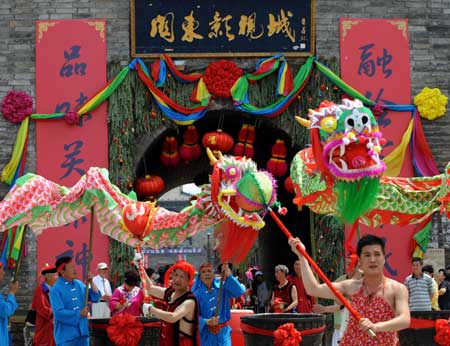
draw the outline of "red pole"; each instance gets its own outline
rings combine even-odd
[[[307,261],[322,280],[330,289],[336,297],[348,310],[355,318],[358,322],[361,318],[361,316],[337,289],[333,285],[326,275],[324,274],[320,268],[308,254],[301,246],[297,245],[297,249],[300,253]],[[269,213],[285,235],[289,238],[293,237],[289,231],[272,209],[269,209]],[[375,336],[375,333],[371,330],[367,331],[371,336]]]

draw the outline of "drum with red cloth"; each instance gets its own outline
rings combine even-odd
[[[244,337],[240,327],[240,320],[242,316],[246,316],[252,314],[254,314],[253,310],[245,309],[232,309],[231,312],[231,320],[230,318],[229,324],[232,330],[231,336],[232,340],[232,345],[235,346],[243,346],[245,345],[244,341]]]
[[[274,313],[268,314],[258,314],[243,316],[241,318],[241,330],[244,332],[245,346],[274,346],[274,337],[279,337],[281,333],[277,333],[280,328],[290,331],[288,334],[290,338],[297,338],[296,345],[300,340],[302,346],[321,346],[325,327],[325,315],[319,314]]]
[[[410,311],[411,321],[409,328],[398,332],[400,345],[403,346],[431,346],[448,344],[450,337],[450,327],[448,323],[450,316],[450,310],[446,310],[442,311]]]

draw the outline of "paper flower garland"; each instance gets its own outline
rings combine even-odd
[[[1,104],[1,111],[5,119],[12,123],[20,123],[26,118],[32,114],[33,108],[33,103],[32,99],[30,95],[23,91],[10,91],[4,98]]]
[[[418,108],[420,115],[424,118],[429,120],[433,120],[444,115],[446,111],[446,107],[448,99],[447,97],[441,93],[440,89],[436,88],[430,89],[432,88],[424,87],[419,94],[414,97],[414,103]]]

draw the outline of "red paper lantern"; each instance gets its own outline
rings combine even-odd
[[[159,194],[164,190],[165,186],[164,180],[160,176],[154,175],[145,175],[145,177],[139,178],[136,180],[135,189],[136,192],[139,197],[147,199],[147,198],[154,197]]]
[[[254,148],[252,144],[248,143],[238,142],[235,146],[233,150],[233,155],[235,156],[239,156],[243,157],[244,156],[248,158],[253,158],[254,152]]]
[[[255,135],[254,126],[249,124],[243,124],[240,131],[238,135],[238,142],[235,146],[233,150],[233,156],[244,156],[248,158],[253,158],[254,150],[253,143],[255,139]]]
[[[238,141],[240,142],[244,142],[253,143],[255,139],[255,133],[254,126],[249,124],[243,124],[240,131],[238,135]]]
[[[178,150],[178,143],[176,138],[172,136],[168,136],[164,139],[162,151],[160,155],[160,161],[162,165],[169,168],[171,167],[175,167],[179,164],[180,158]]]
[[[193,125],[188,125],[186,129],[183,134],[183,142],[190,145],[195,144],[198,142],[199,136],[195,126]]]
[[[196,160],[200,157],[201,153],[201,146],[197,143],[199,138],[198,133],[194,125],[188,125],[183,135],[183,143],[181,146],[179,151],[181,159],[187,162]]]
[[[233,138],[228,134],[224,132],[220,129],[216,131],[209,132],[204,135],[202,139],[202,143],[205,148],[208,147],[213,151],[220,151],[223,153],[230,151],[232,149],[234,142]]]
[[[287,154],[287,149],[284,140],[279,139],[278,138],[272,148],[272,156],[279,158],[285,158]]]
[[[200,158],[201,154],[201,148],[199,144],[190,145],[185,143],[181,145],[180,150],[180,158],[187,162],[196,160]]]
[[[269,172],[273,174],[272,175],[276,177],[280,177],[284,176],[287,172],[288,168],[288,166],[285,160],[284,159],[280,159],[274,158],[272,157],[267,163],[266,167]]]
[[[286,174],[288,170],[288,166],[285,160],[287,153],[287,149],[284,140],[277,139],[275,143],[272,148],[272,155],[271,159],[267,162],[266,167],[275,177],[281,177]]]

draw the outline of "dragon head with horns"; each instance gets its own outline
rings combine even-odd
[[[340,105],[329,101],[323,101],[316,110],[310,109],[308,113],[309,120],[297,117],[298,122],[310,129],[312,152],[316,166],[327,179],[334,181],[334,187],[337,194],[336,208],[337,214],[347,223],[352,223],[374,204],[380,178],[386,168],[384,163],[380,157],[380,152],[385,141],[382,136],[375,118],[370,109],[364,106],[361,101],[344,99]]]

